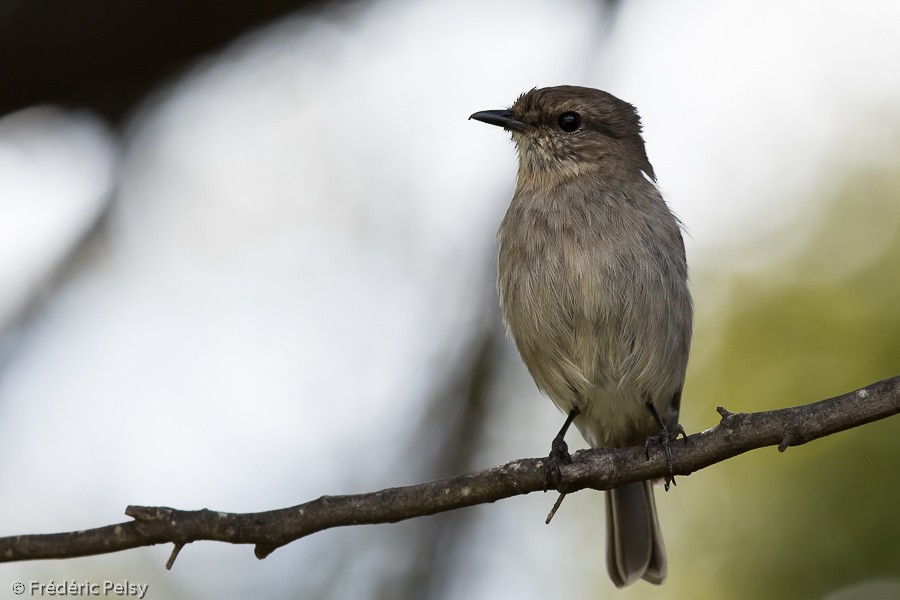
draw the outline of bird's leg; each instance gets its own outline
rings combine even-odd
[[[680,433],[686,439],[687,437],[684,429],[679,423],[674,427],[674,433],[667,428],[658,413],[651,399],[645,404],[660,428],[660,433],[654,436],[649,436],[646,441],[645,448],[646,457],[649,461],[650,455],[650,449],[652,445],[659,444],[663,447],[669,472],[665,479],[665,490],[668,491],[671,484],[677,485],[674,474],[674,462],[671,447],[671,443],[675,441]]]
[[[546,462],[544,491],[546,492],[549,488],[554,487],[561,481],[561,466],[572,462],[571,456],[568,450],[568,446],[564,438],[568,429],[574,420],[580,413],[580,409],[574,407],[569,413],[561,429],[551,443],[551,450]]]

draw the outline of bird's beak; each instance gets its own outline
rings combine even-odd
[[[499,126],[511,131],[524,132],[531,127],[527,124],[519,120],[508,110],[490,110],[473,113],[469,118],[493,125]]]

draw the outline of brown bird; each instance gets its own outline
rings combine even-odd
[[[646,151],[637,109],[607,92],[583,87],[561,86],[532,90],[520,96],[510,109],[478,112],[469,117],[510,130],[519,155],[516,191],[499,229],[498,292],[506,325],[535,383],[569,417],[553,444],[547,477],[552,480],[560,462],[570,460],[563,436],[572,422],[591,447],[623,447],[662,442],[671,468],[670,437],[679,432],[678,417],[691,340],[693,306],[687,284],[687,264],[679,223],[662,198]],[[666,577],[667,562],[650,481],[623,485],[606,493],[608,571],[614,583],[621,588],[642,578],[657,585]]]

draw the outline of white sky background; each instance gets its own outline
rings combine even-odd
[[[105,242],[47,305],[0,369],[0,535],[86,528],[123,520],[122,507],[136,503],[241,511],[274,508],[316,497],[416,482],[390,443],[424,409],[417,403],[462,351],[489,284],[494,231],[513,188],[515,150],[502,130],[466,120],[473,111],[505,107],[529,87],[569,83],[603,88],[637,105],[644,119],[648,151],[665,194],[688,227],[690,262],[713,268],[717,247],[783,226],[812,207],[793,199],[820,187],[834,170],[834,144],[842,142],[847,166],[869,161],[896,138],[900,79],[893,75],[900,50],[898,3],[777,2],[742,5],[709,1],[627,3],[609,39],[593,2],[417,2],[399,0],[374,3],[359,13],[332,19],[292,19],[252,36],[200,67],[146,110],[126,142],[120,193]],[[83,114],[33,111],[0,119],[0,318],[7,318],[95,212],[109,183],[116,149],[105,128]],[[535,598],[586,593],[582,586],[604,579],[601,499],[591,529],[572,518],[548,529],[539,522],[548,500],[536,496],[492,506],[454,596]],[[206,543],[186,547],[173,573],[153,576],[216,597],[265,596],[323,576],[308,566],[366,543],[362,532],[324,532],[257,562],[249,550]],[[543,453],[560,417],[523,377],[514,390],[517,422],[492,424],[497,449],[486,464]],[[168,547],[101,559],[2,566],[6,580],[84,577],[84,570],[145,582],[161,569]],[[366,572],[388,568],[369,552],[337,591],[346,598],[366,596]],[[560,566],[560,576],[544,576],[559,547],[589,549]],[[640,585],[621,597],[638,597]]]

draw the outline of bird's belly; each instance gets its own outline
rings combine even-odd
[[[657,274],[623,280],[632,288],[625,290],[612,288],[615,281],[621,289],[623,277],[602,277],[603,269],[594,269],[590,279],[572,276],[572,269],[555,272],[537,260],[530,268],[523,261],[517,265],[529,271],[506,275],[506,287],[501,292],[501,303],[506,323],[524,361],[539,388],[565,413],[576,407],[582,412],[574,423],[591,447],[639,445],[658,428],[645,404],[652,399],[662,416],[668,412],[667,404],[683,382],[683,367],[672,355],[673,347],[664,342],[677,335],[678,319],[668,318],[670,309],[659,300],[667,297],[664,279]]]
[[[592,447],[624,447],[644,444],[647,437],[659,431],[646,405],[647,401],[639,391],[634,389],[595,389],[593,393],[582,401],[581,413],[574,423],[584,439]]]

